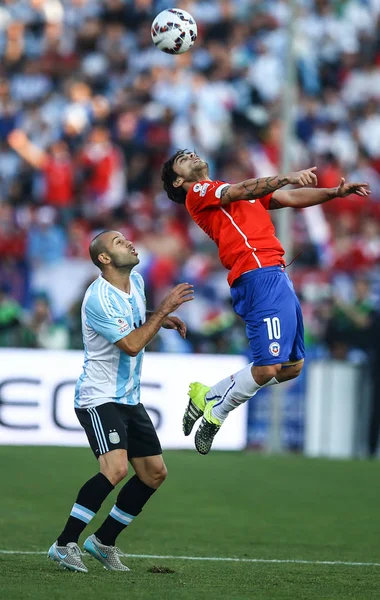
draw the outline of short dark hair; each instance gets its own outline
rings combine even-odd
[[[92,261],[98,268],[102,270],[104,266],[98,259],[99,254],[104,252],[108,252],[104,242],[100,237],[104,234],[109,232],[113,230],[104,230],[95,236],[90,243],[89,250],[90,256]]]
[[[180,149],[165,162],[162,168],[161,174],[161,178],[163,182],[163,186],[169,198],[173,201],[180,204],[185,204],[186,198],[186,191],[181,187],[174,187],[173,184],[178,175],[175,172],[173,168],[174,163],[179,156],[184,154],[188,151],[185,149]]]

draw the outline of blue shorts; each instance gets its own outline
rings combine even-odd
[[[258,366],[263,366],[301,360],[305,355],[303,319],[300,304],[295,292],[293,285],[283,268],[277,266],[257,269],[244,274],[236,280],[231,288],[231,293],[234,311],[245,321],[253,363]]]

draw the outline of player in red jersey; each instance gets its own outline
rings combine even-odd
[[[260,388],[295,378],[301,373],[304,360],[303,321],[300,305],[292,284],[285,271],[284,250],[276,235],[268,211],[286,207],[305,208],[350,195],[368,196],[370,191],[367,183],[346,183],[343,177],[338,187],[330,189],[317,189],[316,167],[284,175],[248,180],[235,184],[210,180],[208,165],[193,152],[180,150],[163,165],[162,176],[164,187],[170,199],[185,206],[193,219],[218,246],[221,262],[229,271],[228,277],[234,310],[245,322],[253,361],[242,370],[210,387],[197,382],[190,384],[190,400],[183,419],[184,435],[189,435],[197,419],[203,417],[195,437],[196,449],[202,454],[207,454],[216,434],[229,412],[255,395]],[[280,190],[288,184],[297,185],[300,189]]]

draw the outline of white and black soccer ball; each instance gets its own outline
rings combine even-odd
[[[152,39],[157,48],[166,53],[171,54],[181,54],[189,50],[195,43],[197,36],[197,25],[193,17],[187,11],[176,8],[172,8],[163,11],[157,15],[152,24],[151,31]]]

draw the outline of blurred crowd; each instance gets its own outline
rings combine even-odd
[[[141,261],[139,269],[146,281],[149,308],[155,307],[169,287],[183,280],[195,283],[196,301],[182,310],[190,330],[187,341],[164,330],[149,348],[169,351],[245,353],[246,347],[244,329],[231,310],[226,275],[212,243],[191,223],[183,208],[170,202],[162,190],[159,171],[163,161],[178,148],[194,149],[209,162],[212,177],[234,182],[250,177],[270,175],[281,171],[282,111],[288,31],[294,32],[293,49],[298,87],[293,109],[295,126],[290,145],[292,169],[318,165],[319,186],[336,187],[342,177],[371,184],[371,200],[352,197],[295,213],[287,241],[292,240],[292,276],[303,303],[308,347],[361,362],[373,350],[380,282],[380,0],[298,0],[291,24],[291,3],[286,0],[184,0],[178,3],[196,18],[199,37],[192,51],[175,57],[159,52],[151,42],[150,25],[157,13],[173,4],[167,0],[3,0],[0,7],[0,345],[51,348],[81,348],[80,305],[85,287],[98,275],[88,256],[88,241],[102,229],[118,229],[137,246]]]

